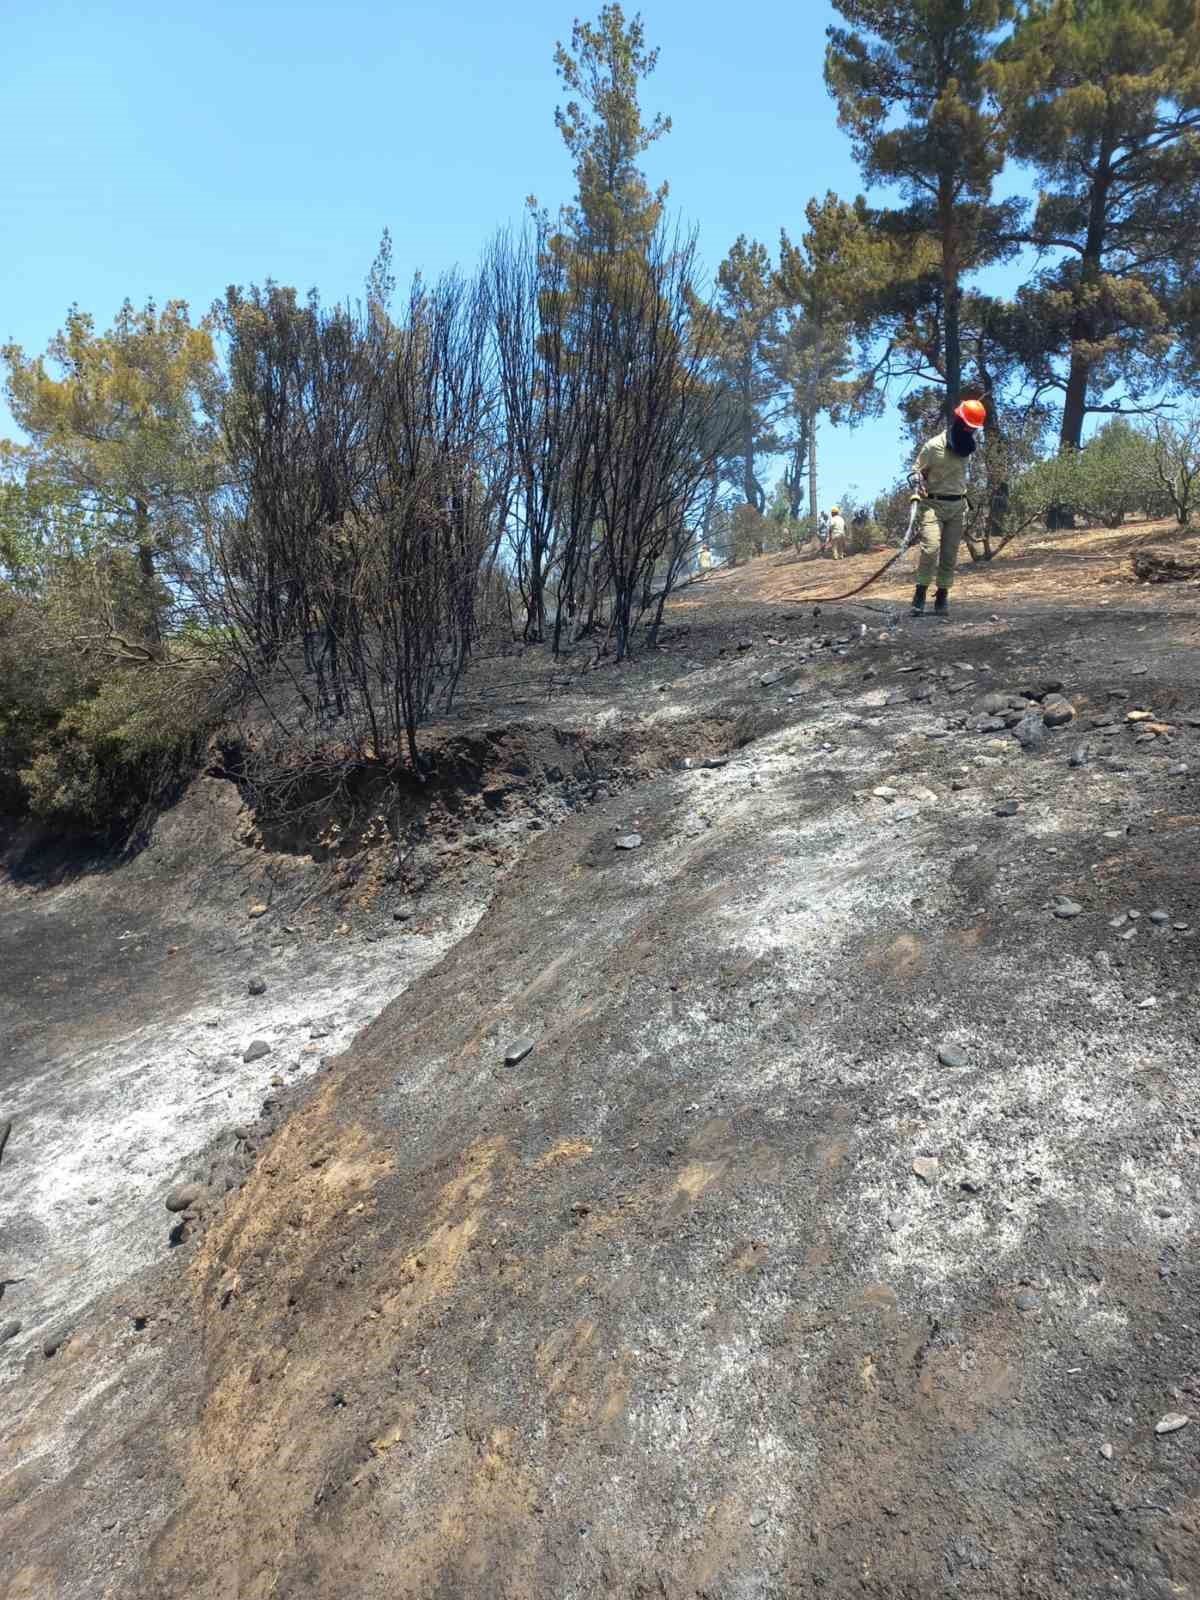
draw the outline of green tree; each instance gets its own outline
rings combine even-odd
[[[744,502],[762,513],[766,503],[766,494],[755,467],[759,455],[773,452],[779,444],[772,431],[772,410],[779,394],[779,382],[770,358],[781,305],[778,285],[765,246],[740,235],[718,269],[716,292],[710,313],[715,319],[721,368],[737,413],[737,435]]]
[[[657,227],[669,189],[665,183],[652,193],[638,165],[640,156],[671,129],[671,120],[658,114],[647,124],[639,106],[639,85],[655,68],[659,51],[647,49],[640,14],[627,21],[620,3],[604,5],[595,24],[575,20],[569,50],[559,41],[554,57],[558,74],[571,98],[556,110],[555,120],[573,162],[577,185],[577,201],[561,211],[562,222],[572,236],[610,254],[630,247],[644,249]]]
[[[27,595],[43,595],[51,570],[57,562],[90,554],[95,544],[95,528],[79,493],[41,472],[34,450],[0,440],[0,581]]]
[[[1013,152],[1035,171],[1042,189],[1026,241],[1052,260],[1018,296],[1024,323],[1016,332],[1036,385],[1063,394],[1060,448],[1079,448],[1087,414],[1135,408],[1161,388],[1170,352],[1200,312],[1190,293],[1200,208],[1200,12],[1191,0],[1036,0],[1023,6],[1018,24],[986,73],[1006,118]]]
[[[172,541],[188,498],[213,486],[217,471],[216,432],[209,418],[215,410],[220,381],[208,324],[192,325],[185,302],[173,300],[160,310],[152,301],[139,311],[126,300],[109,332],[97,334],[92,317],[74,306],[44,356],[29,357],[14,343],[0,351],[7,370],[6,393],[14,418],[34,443],[43,479],[82,499],[110,541],[135,549],[145,596],[144,626],[150,640],[160,638],[162,591],[157,572],[159,557]]]
[[[962,367],[960,304],[964,277],[1006,253],[1015,208],[992,203],[992,186],[1005,158],[1000,126],[986,100],[984,69],[1002,29],[1014,16],[1014,0],[835,0],[835,8],[849,26],[829,28],[825,71],[827,84],[837,103],[840,126],[850,134],[854,154],[868,183],[896,186],[905,204],[880,213],[879,222],[913,264],[895,283],[891,312],[899,328],[920,309],[933,322],[932,335],[917,352],[943,386],[946,415],[958,401]],[[932,243],[937,275],[925,270]]]
[[[863,202],[847,203],[831,192],[821,201],[811,200],[806,209],[807,228],[799,243],[793,243],[785,230],[781,233],[780,264],[775,282],[787,313],[775,354],[776,372],[788,388],[797,444],[791,468],[792,505],[796,508],[801,446],[807,461],[810,532],[816,536],[818,515],[818,428],[820,416],[853,423],[876,407],[878,398],[871,373],[854,374],[854,339],[856,322],[869,323],[879,284],[889,276],[890,256],[873,231]]]

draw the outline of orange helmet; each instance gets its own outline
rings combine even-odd
[[[982,402],[976,399],[965,399],[955,410],[954,415],[968,426],[975,429],[983,428],[986,422],[987,416],[986,408]]]

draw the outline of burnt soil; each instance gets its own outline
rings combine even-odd
[[[0,1451],[0,1589],[13,1600],[310,1600],[457,1597],[1112,1596],[1200,1595],[1200,1013],[1200,624],[1193,590],[1110,585],[1101,604],[1063,601],[1034,558],[1001,599],[965,575],[950,624],[897,620],[892,590],[814,616],[802,593],[872,566],[762,562],[681,593],[663,651],[593,673],[514,654],[435,736],[435,780],[407,807],[400,841],[285,838],[258,825],[229,781],[201,779],[133,861],[85,861],[14,839],[0,914],[8,1146],[0,1173],[7,1318],[26,1324],[0,1352],[8,1424]],[[1006,728],[972,731],[985,695],[1062,686],[1076,717],[1027,753]],[[203,1181],[208,1195],[180,1221],[161,1202],[179,1178]],[[209,1113],[207,1024],[229,1036]],[[250,1067],[228,1052],[262,1027],[274,1054]],[[248,1010],[245,975],[262,969],[273,1013]],[[123,1134],[148,1100],[156,1113],[140,1143]],[[109,1138],[112,1171],[86,1160]]]

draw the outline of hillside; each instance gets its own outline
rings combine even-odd
[[[616,1595],[646,1597],[1193,1595],[1200,1566],[1200,1364],[1196,1342],[1200,1039],[1200,625],[1193,587],[1131,584],[1128,550],[1161,528],[1058,537],[962,575],[950,624],[907,621],[900,568],[854,603],[815,610],[806,596],[853,586],[883,555],[837,564],[771,556],[682,590],[662,650],[620,667],[551,666],[532,651],[469,686],[462,716],[433,735],[438,759],[402,874],[256,832],[231,782],[200,779],[131,863],[76,861],[13,839],[0,912],[9,1140],[0,1170],[6,1289],[0,1315],[24,1325],[0,1350],[9,1425],[0,1452],[0,1588],[14,1600],[355,1600]],[[162,1202],[181,1182],[202,1190],[174,1214]]]

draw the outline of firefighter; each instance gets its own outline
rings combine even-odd
[[[956,409],[949,427],[928,441],[920,450],[909,481],[923,501],[918,528],[919,557],[911,615],[918,617],[925,613],[927,590],[931,581],[936,581],[934,615],[941,619],[948,617],[948,593],[953,582],[967,507],[967,465],[977,446],[987,415],[985,406],[977,399],[965,399]]]
[[[834,506],[831,510],[830,517],[830,543],[833,560],[843,559],[846,555],[846,526],[845,521],[838,506]]]

